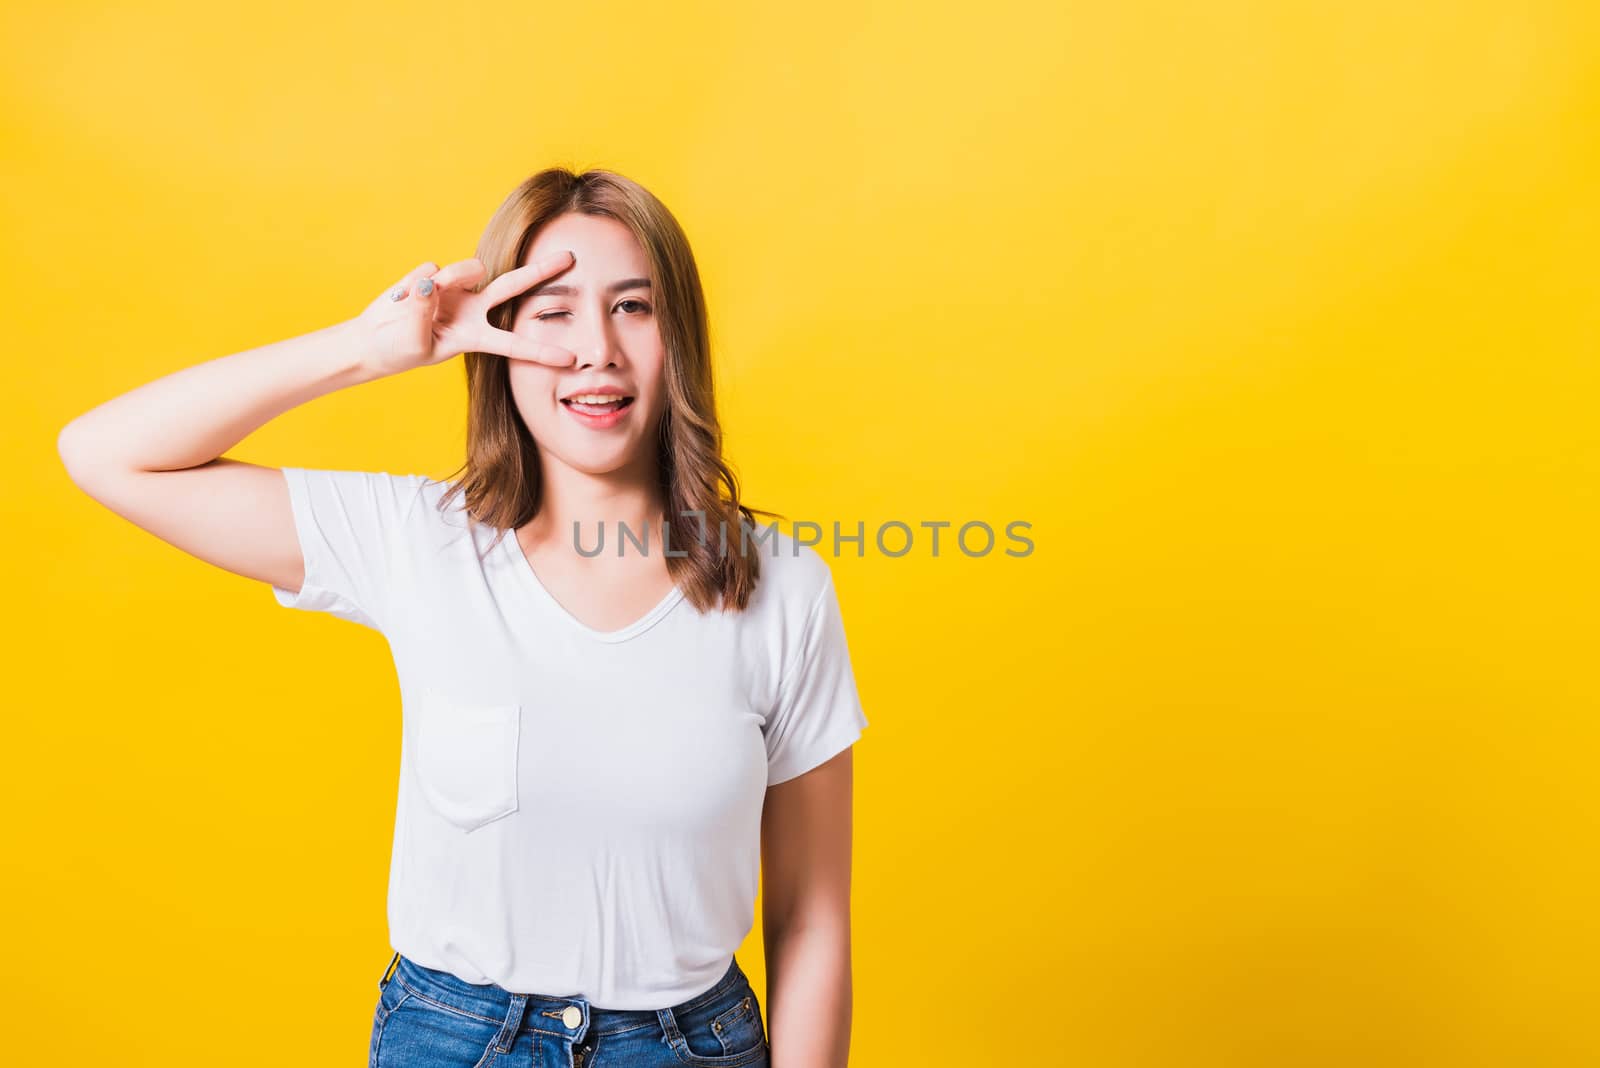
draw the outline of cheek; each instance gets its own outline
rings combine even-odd
[[[537,418],[544,417],[544,413],[553,406],[556,389],[556,376],[551,368],[525,361],[515,361],[508,370],[508,378],[513,401],[526,418],[530,416]]]
[[[657,350],[650,351],[636,363],[636,377],[639,385],[660,403],[664,399],[666,374],[665,373],[666,361],[664,352]]]

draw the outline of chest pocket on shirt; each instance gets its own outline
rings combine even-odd
[[[431,807],[449,823],[469,832],[518,810],[517,768],[521,705],[514,703],[487,703],[457,698],[439,690],[418,690],[406,712],[412,760],[420,790]]]

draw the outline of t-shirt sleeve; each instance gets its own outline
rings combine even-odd
[[[868,724],[861,705],[850,660],[839,602],[830,574],[812,606],[801,636],[798,655],[789,666],[779,688],[776,705],[765,727],[769,786],[791,779],[820,765],[854,743]]]
[[[287,483],[295,527],[305,564],[305,579],[298,593],[273,585],[276,601],[284,607],[324,612],[384,633],[392,600],[396,541],[409,508],[413,505],[418,476],[398,476],[377,472],[286,467],[282,470]]]

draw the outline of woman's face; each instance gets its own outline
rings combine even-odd
[[[629,228],[609,217],[570,212],[550,220],[537,235],[521,265],[526,265],[568,249],[575,259],[568,269],[547,279],[521,297],[511,331],[571,350],[578,358],[571,367],[559,368],[525,360],[511,360],[508,371],[513,400],[536,442],[544,462],[556,461],[588,474],[603,475],[639,463],[656,463],[654,446],[664,405],[665,349],[658,329],[646,255]],[[626,401],[599,406],[572,399],[579,396],[618,390]]]

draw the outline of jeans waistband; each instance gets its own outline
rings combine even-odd
[[[417,994],[446,1007],[494,1023],[504,1023],[511,1034],[524,1029],[540,1030],[566,1037],[619,1032],[659,1022],[661,1011],[598,1008],[582,997],[511,992],[494,984],[471,984],[449,972],[426,967],[396,952],[379,987],[397,979]],[[748,981],[734,956],[720,979],[708,990],[670,1007],[673,1013],[685,1012],[722,997],[729,989]],[[519,1021],[512,1021],[512,1011],[518,1001],[522,1002]]]

